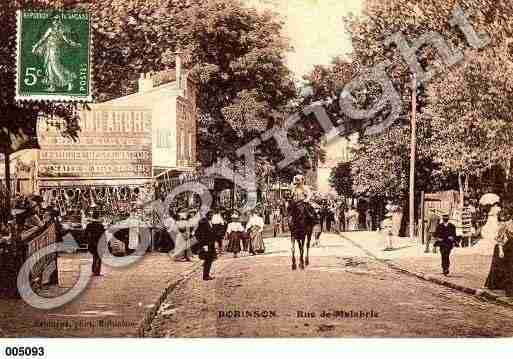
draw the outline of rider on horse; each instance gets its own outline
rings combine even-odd
[[[297,240],[300,252],[299,263],[301,269],[304,269],[305,264],[303,257],[305,240],[308,236],[308,242],[310,242],[311,234],[316,217],[314,209],[309,202],[311,195],[311,191],[309,187],[305,185],[305,178],[301,175],[297,175],[293,178],[292,187],[292,198],[289,207],[289,224],[291,232],[292,268],[294,271],[296,268],[295,247],[295,243]],[[306,261],[306,265],[309,265],[308,255],[307,253]],[[310,243],[307,243],[307,251],[308,249]]]

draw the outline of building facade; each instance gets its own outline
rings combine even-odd
[[[328,143],[324,143],[322,147],[326,152],[326,158],[324,162],[317,165],[317,188],[319,192],[326,193],[334,192],[334,190],[329,183],[329,178],[332,170],[341,162],[350,162],[352,157],[352,149],[358,144],[358,134],[356,133],[347,138],[345,137],[338,137],[332,140]]]
[[[182,72],[178,57],[176,69],[155,73],[141,74],[138,83],[138,92],[102,103],[92,105],[80,111],[78,139],[71,139],[63,137],[55,126],[50,126],[44,121],[39,121],[38,130],[38,138],[41,149],[37,151],[38,182],[42,193],[47,189],[68,188],[79,190],[91,187],[107,187],[124,188],[125,192],[141,187],[148,188],[152,187],[156,177],[164,173],[168,179],[193,172],[197,163],[196,154],[196,129],[198,116],[197,103],[197,85],[186,72]]]

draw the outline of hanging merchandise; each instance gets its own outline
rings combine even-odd
[[[90,187],[89,190],[89,194],[90,206],[91,208],[95,208],[97,207],[94,197],[92,189],[92,187]]]
[[[130,193],[130,189],[128,187],[124,187],[122,188],[121,188],[119,193],[120,197],[120,200],[125,201],[125,202],[129,200]]]

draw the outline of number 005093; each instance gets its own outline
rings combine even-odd
[[[4,352],[6,357],[40,357],[45,355],[45,352],[44,347],[6,347]]]

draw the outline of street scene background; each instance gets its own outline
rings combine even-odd
[[[0,336],[10,337],[510,337],[513,300],[513,198],[511,188],[511,37],[513,33],[511,8],[506,1],[359,0],[338,2],[328,0],[254,1],[223,0],[201,1],[82,1],[18,0],[1,3],[0,12],[7,26],[0,39],[0,151],[2,156],[0,223]],[[19,67],[20,10],[88,13],[95,46],[90,46],[93,102],[73,101],[72,92],[84,82],[66,55],[80,46],[74,28],[52,17],[32,34],[36,43],[23,45],[35,55],[30,72]],[[15,82],[45,90],[45,99],[17,99]],[[52,95],[69,94],[68,102],[52,99]]]

